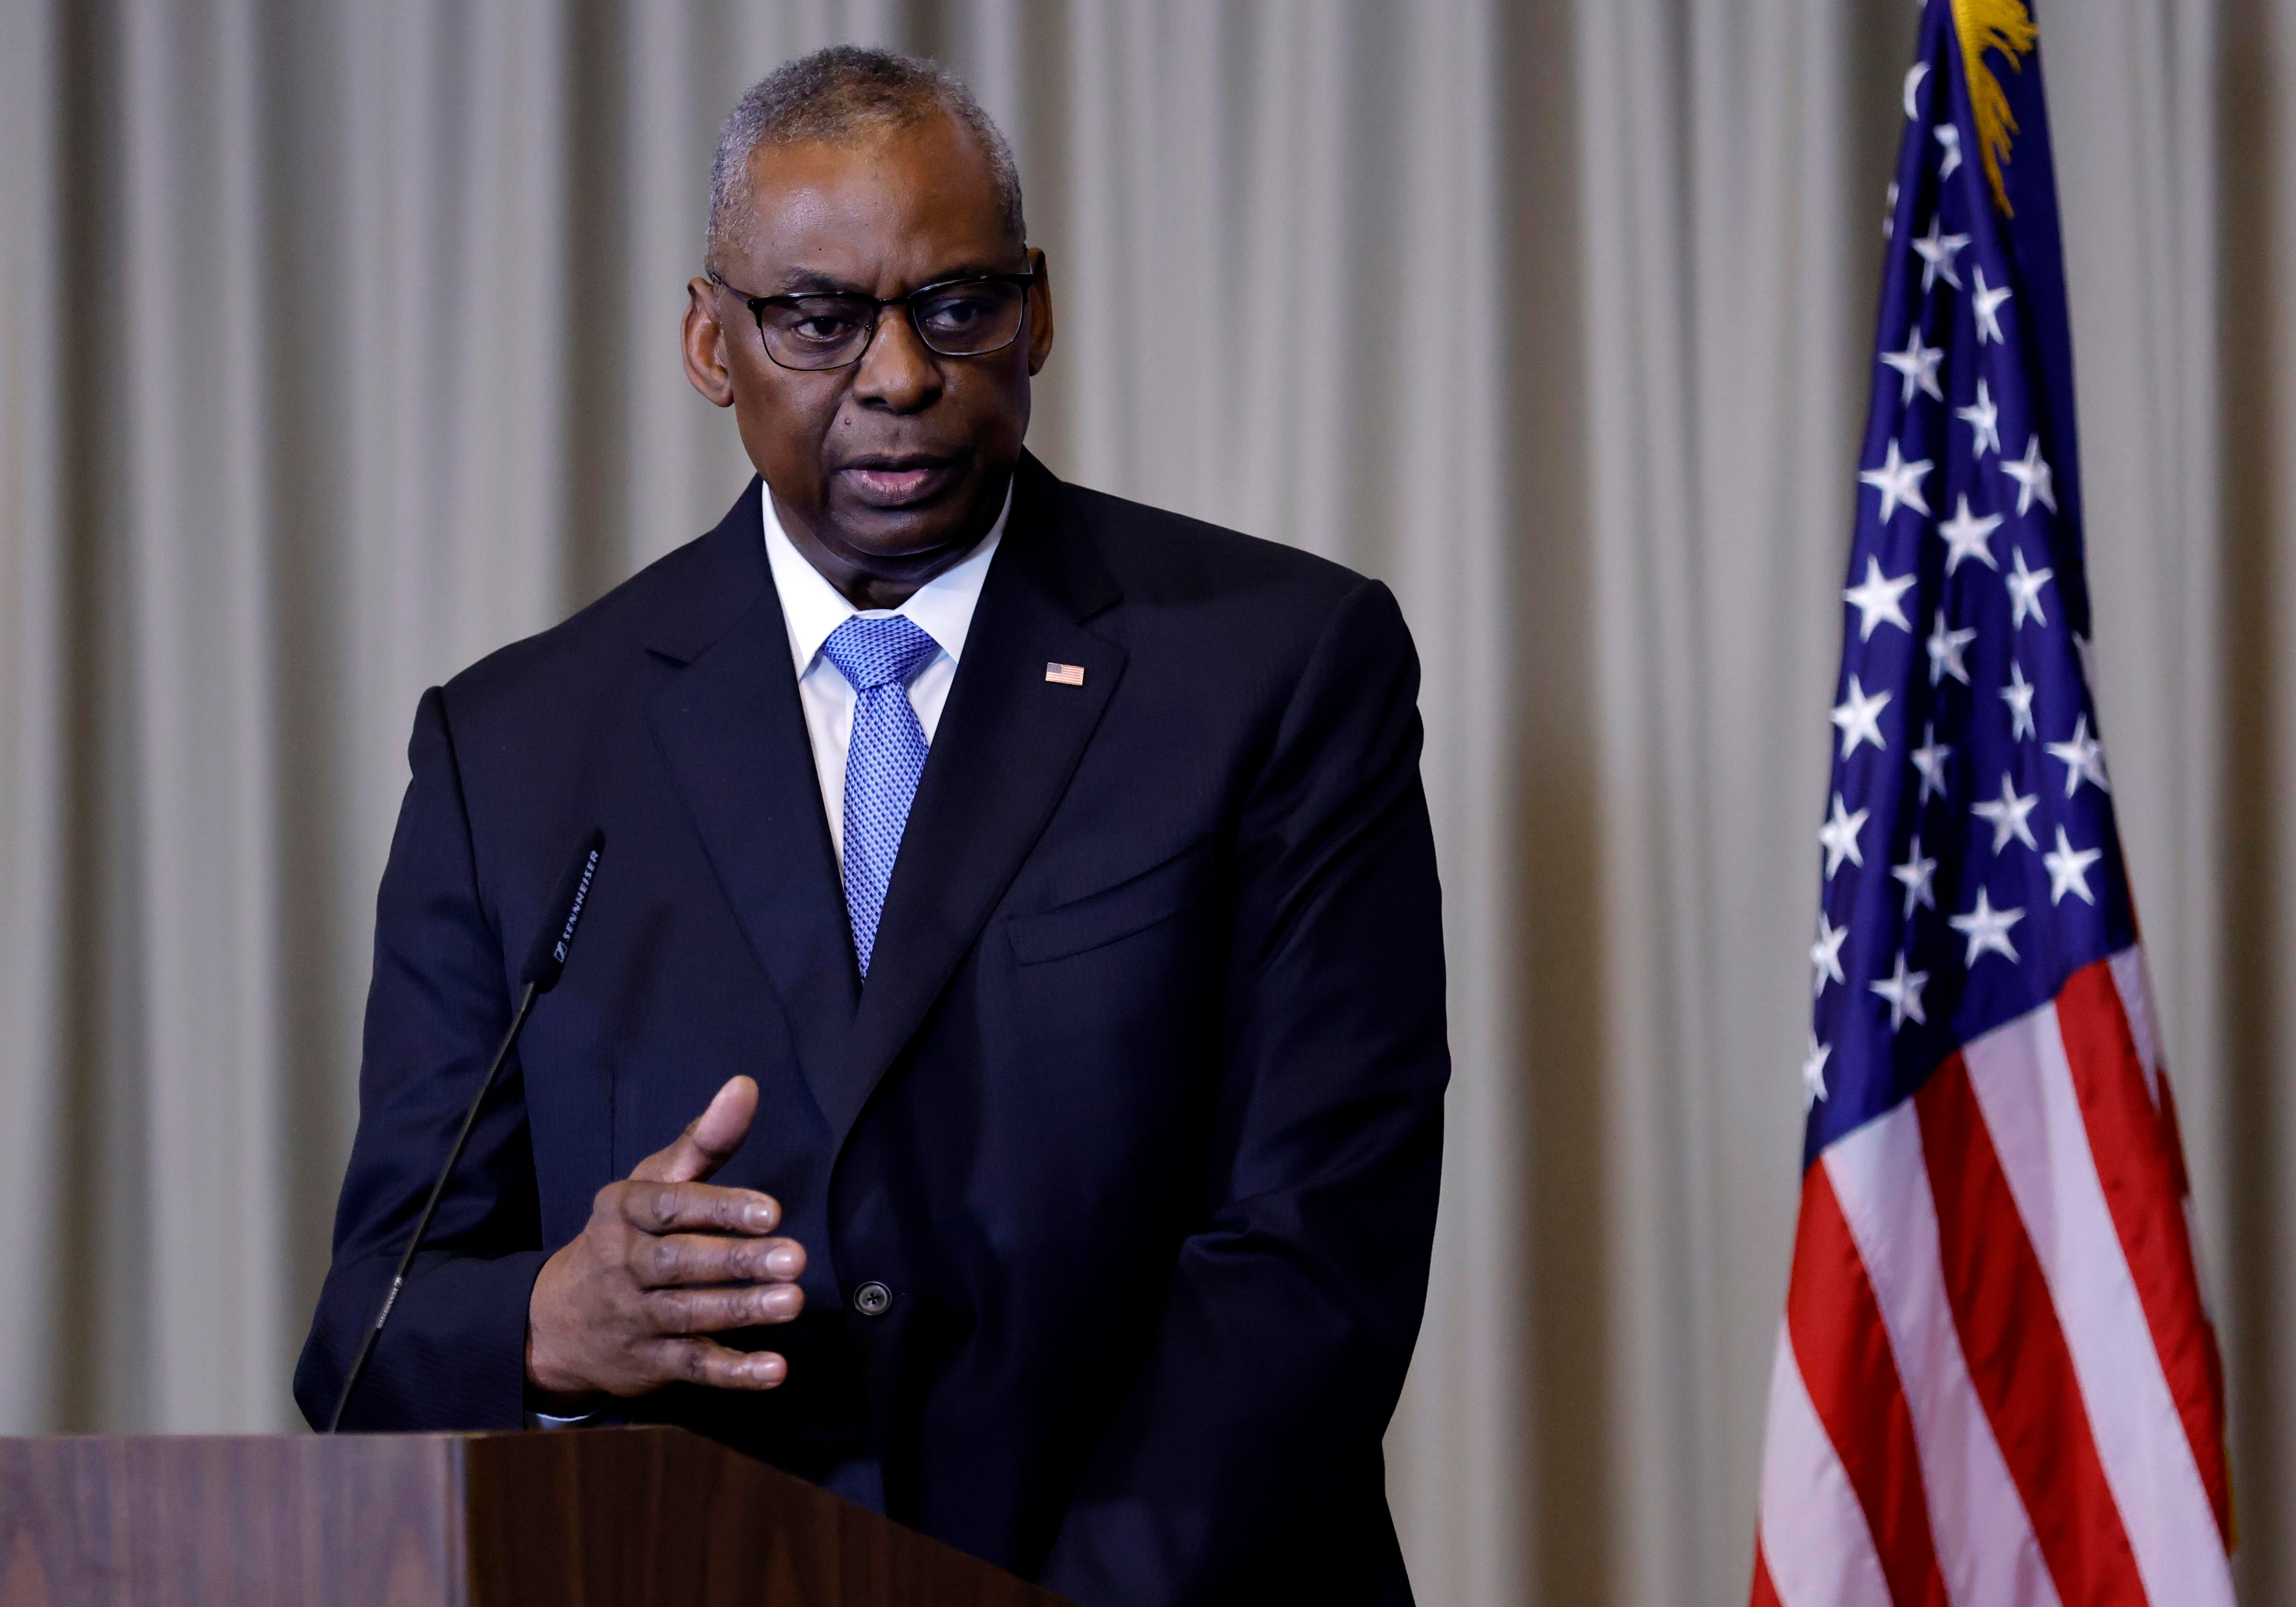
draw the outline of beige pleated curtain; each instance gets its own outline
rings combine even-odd
[[[1888,177],[1915,13],[1903,0],[0,0],[0,1431],[279,1429],[294,1423],[285,1382],[320,1272],[352,1103],[371,913],[419,690],[567,611],[715,521],[748,474],[729,425],[685,389],[674,348],[716,124],[742,85],[783,57],[843,37],[929,51],[964,71],[1015,140],[1061,316],[1031,441],[1064,474],[1327,553],[1394,583],[1426,660],[1427,771],[1446,874],[1457,1070],[1434,1287],[1413,1383],[1390,1439],[1391,1488],[1424,1603],[1727,1603],[1744,1593],[1763,1400],[1793,1222],[1817,822]],[[2248,1600],[2296,1595],[2296,1418],[2281,1294],[2296,1235],[2296,1104],[2276,1088],[2296,987],[2296,592],[2284,532],[2296,504],[2296,5],[2245,0],[2045,0],[2040,11],[2070,268],[2103,714],[2230,1360]]]

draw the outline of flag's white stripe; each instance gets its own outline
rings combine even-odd
[[[1773,1585],[1784,1607],[1891,1607],[1891,1597],[1862,1507],[1808,1393],[1782,1322],[1769,1394],[1759,1513],[1760,1542]]]
[[[1954,1607],[2054,1607],[2057,1597],[2029,1518],[1969,1373],[1944,1281],[1935,1206],[1926,1170],[1917,1113],[1910,1100],[1831,1146],[1823,1160],[1876,1295],[1912,1419],[1939,1565]]]
[[[2161,1067],[2148,972],[2140,947],[2132,947],[2111,957],[2109,964],[2146,1078],[2147,1091],[2156,1107],[2160,1104],[2158,1080]]]
[[[2053,1004],[1992,1031],[1964,1049],[1974,1092],[2055,1305],[2108,1485],[2117,1502],[2149,1600],[2204,1607],[2233,1602],[2229,1569],[2210,1504],[2108,1207],[2079,1104],[2055,1007]]]

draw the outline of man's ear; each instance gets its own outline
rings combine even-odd
[[[1029,346],[1029,372],[1032,378],[1040,373],[1048,358],[1054,339],[1054,319],[1047,260],[1042,249],[1030,249],[1029,258],[1036,277],[1029,293],[1031,299]]]
[[[719,319],[719,302],[716,285],[706,277],[697,277],[688,282],[689,305],[683,322],[682,340],[685,373],[695,391],[719,408],[730,406],[734,399],[734,378],[726,348],[726,332]]]

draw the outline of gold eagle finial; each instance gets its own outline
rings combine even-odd
[[[2000,169],[2009,157],[2017,125],[2004,88],[1985,59],[1987,50],[1999,51],[2013,70],[2021,71],[2021,57],[2033,51],[2038,33],[2023,0],[1952,0],[1952,9],[1963,54],[1982,165],[1997,205],[2004,215],[2013,216]]]

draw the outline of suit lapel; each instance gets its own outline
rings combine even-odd
[[[652,702],[654,729],[721,888],[785,1009],[800,1070],[824,1116],[842,1108],[839,1095],[858,988],[842,900],[791,661],[786,625],[764,553],[757,481],[718,532],[750,555],[743,583],[756,590],[709,598],[698,612],[709,624],[681,639],[673,627],[650,650],[687,666]],[[722,623],[728,608],[740,610],[728,627]]]
[[[1081,622],[1116,602],[1119,593],[1086,535],[1074,521],[1064,488],[1031,457],[1023,456],[1006,533],[992,565],[904,835],[845,1064],[825,1110],[839,1144],[969,948],[1054,811],[1123,670],[1127,655],[1116,643],[1085,629]],[[1081,666],[1081,686],[1048,682],[1047,664]]]

